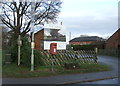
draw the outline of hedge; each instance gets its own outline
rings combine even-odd
[[[31,47],[30,43],[27,38],[23,37],[25,38],[21,38],[22,42],[21,51],[20,57],[21,55],[20,59],[21,57],[21,65],[23,65],[30,66],[31,62]],[[18,48],[17,41],[18,40],[14,41],[12,47],[11,45],[11,49],[10,52],[11,50],[11,54],[12,62],[13,62],[17,64],[17,61],[18,57],[17,59],[18,55]],[[39,52],[40,51],[34,50],[34,55],[35,61],[34,59],[35,63],[35,66],[39,66],[44,64],[44,63],[41,58],[42,58]]]
[[[79,50],[95,50],[93,49],[97,46],[93,45],[71,45],[72,48],[73,46],[73,50],[76,50],[74,51]]]

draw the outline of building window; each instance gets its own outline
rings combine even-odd
[[[64,41],[65,43],[66,39],[66,35],[65,32],[61,29],[44,29],[44,40],[47,41]]]

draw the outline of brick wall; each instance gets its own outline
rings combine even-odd
[[[35,41],[34,39],[35,43],[35,49],[37,50],[41,50],[41,46],[40,45],[42,44],[40,44],[43,39],[44,41],[44,29],[41,30],[36,33],[35,34]]]
[[[115,49],[119,47],[120,47],[120,29],[118,29],[106,42],[106,49]]]
[[[83,45],[84,44],[85,45],[93,43],[95,41],[88,41],[86,42],[69,42],[69,44],[78,45]]]

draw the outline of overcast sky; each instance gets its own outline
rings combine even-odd
[[[65,26],[66,26],[67,32],[67,42],[68,42],[70,38],[69,37],[70,31],[71,33],[71,39],[75,38],[76,37],[80,37],[78,36],[83,35],[98,36],[103,37],[105,38],[112,35],[118,28],[118,1],[120,0],[62,0],[63,2],[60,15],[58,21],[62,21]]]
[[[69,39],[69,34],[71,31],[71,39],[79,36],[82,35],[100,36],[106,38],[104,37],[111,36],[118,28],[118,1],[120,0],[63,0],[63,2],[61,12],[59,16],[59,21],[62,21],[65,25],[67,29],[67,42]]]

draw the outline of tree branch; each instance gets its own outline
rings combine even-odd
[[[16,2],[13,1],[12,3],[17,10],[17,7]]]
[[[12,23],[10,23],[4,19],[1,19],[3,23],[9,27],[9,28],[14,29],[16,29],[10,24]]]
[[[31,20],[29,21],[27,26],[23,32],[26,32],[28,29],[31,23]]]
[[[16,26],[16,22],[15,11],[13,11],[14,22],[14,26]]]
[[[3,7],[4,9],[3,13],[4,11],[4,13],[2,22],[13,31],[16,35],[24,33],[22,34],[25,34],[30,31],[31,19],[31,13],[30,15],[31,9],[29,8],[32,2],[17,2],[13,1],[11,2],[7,2],[2,4],[7,5]],[[34,23],[35,21],[35,25],[41,24],[48,20],[54,20],[58,15],[60,8],[59,10],[60,5],[61,4],[55,1],[57,0],[50,0],[48,1],[44,0],[40,0],[40,2],[37,2],[35,5],[35,11],[36,17]],[[23,20],[25,18],[27,18],[27,21],[29,21],[27,25],[25,23]],[[9,10],[9,14],[7,13]],[[9,15],[10,13],[10,17]]]

